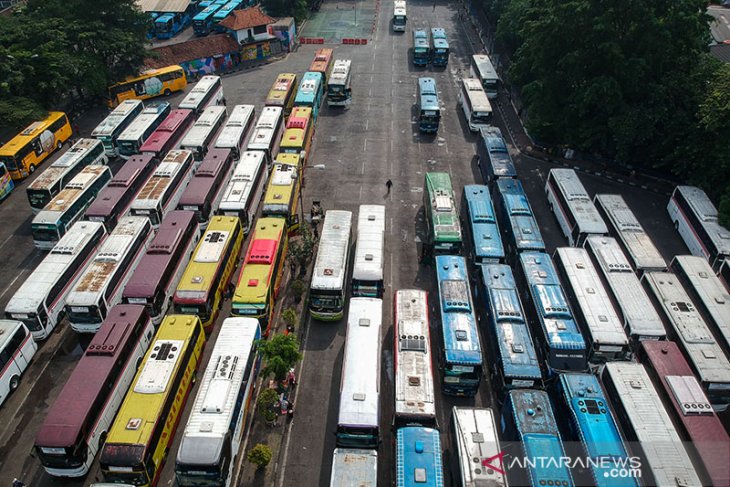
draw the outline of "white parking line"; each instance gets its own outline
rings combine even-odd
[[[14,278],[0,295],[0,299],[11,289],[13,285],[19,278],[23,276],[24,273],[28,272],[28,270],[24,269]]]

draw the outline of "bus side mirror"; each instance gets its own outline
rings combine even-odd
[[[300,151],[300,159],[301,161],[305,161],[306,160],[307,152],[305,150],[301,150],[303,151]]]

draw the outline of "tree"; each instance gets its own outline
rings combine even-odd
[[[305,224],[300,226],[299,237],[290,240],[289,244],[287,257],[290,261],[299,266],[300,271],[300,275],[305,275],[307,264],[313,255],[315,244],[315,240],[311,231],[308,225]]]
[[[296,310],[292,308],[288,308],[283,311],[281,316],[288,329],[294,329],[296,325],[298,320],[298,316]]]
[[[263,340],[258,341],[258,349],[265,363],[262,372],[264,376],[273,375],[278,380],[284,380],[289,371],[302,357],[299,351],[299,342],[294,334],[282,335],[284,334],[277,334],[267,341]]]
[[[272,452],[270,447],[264,444],[257,444],[251,449],[247,455],[247,459],[252,463],[256,465],[260,469],[265,468],[270,462],[272,458]]]
[[[261,0],[260,4],[268,15],[275,17],[285,17],[289,16],[295,18],[297,22],[303,21],[307,16],[307,0]]]
[[[274,409],[275,406],[279,400],[279,397],[277,393],[274,389],[266,388],[259,395],[257,401],[257,410],[266,422],[271,422],[276,420],[277,415]]]

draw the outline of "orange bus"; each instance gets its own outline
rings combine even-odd
[[[322,73],[324,77],[324,84],[327,86],[333,66],[333,49],[329,48],[319,48],[317,51],[308,71]]]

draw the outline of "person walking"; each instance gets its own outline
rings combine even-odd
[[[390,194],[393,183],[391,179],[388,179],[385,184],[387,189],[387,194]]]

